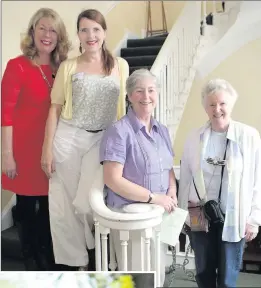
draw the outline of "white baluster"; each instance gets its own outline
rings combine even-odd
[[[161,85],[160,89],[160,93],[159,97],[160,96],[159,100],[158,104],[159,102],[159,111],[160,109],[159,115],[159,119],[156,119],[161,123],[163,122],[164,106],[163,107],[164,103],[164,91],[163,74],[163,67],[165,66],[163,66],[160,72],[160,81]]]
[[[206,12],[206,1],[202,1],[203,9],[203,23],[202,27],[203,31],[203,35],[205,35],[205,31],[207,23],[206,25],[206,15],[207,17]]]
[[[105,227],[100,226],[102,247],[102,271],[108,271],[108,252],[107,243],[108,237],[106,236],[110,233],[110,229]]]
[[[177,100],[176,98],[177,102],[176,102],[178,105],[179,99],[180,87],[181,78],[180,75],[180,40],[177,36],[177,59],[176,57],[177,65],[177,76],[176,74],[177,80]]]
[[[189,239],[188,235],[186,235],[185,244],[185,251],[187,251],[187,246],[188,248],[190,241],[189,243]]]
[[[189,61],[188,45],[187,46],[188,42],[188,38],[189,34],[185,32],[186,34],[184,36],[184,49],[185,57],[185,61],[184,65],[185,64],[186,73],[188,76],[189,67],[190,69],[189,64],[189,63],[188,59]]]
[[[168,110],[166,98],[167,98],[167,88],[166,71],[166,65],[164,65],[163,68],[162,78],[163,84],[163,115],[162,120],[163,120],[162,124],[166,125],[167,123],[166,124],[167,114],[167,110]]]
[[[148,228],[144,230],[143,233],[145,241],[144,240],[145,244],[145,271],[150,271],[151,269],[151,265],[150,248],[150,242],[152,235],[152,228]]]
[[[175,248],[176,248],[176,253],[180,252],[180,242],[178,241]]]
[[[100,234],[100,230],[99,223],[96,218],[94,218],[95,234],[95,255],[96,267],[96,271],[101,271],[101,245]]]
[[[166,123],[168,127],[171,123],[171,112],[173,108],[172,109],[171,103],[171,99],[173,96],[171,87],[172,85],[173,79],[171,79],[171,55],[168,59],[167,65],[166,70],[167,68],[167,86],[166,99],[167,111],[168,111],[166,119],[167,123]],[[172,138],[172,135],[171,136]]]
[[[174,86],[175,79],[174,74],[174,60],[173,53],[171,53],[170,56],[169,73],[169,80],[168,80],[170,87],[169,98],[170,96],[170,121],[172,125],[173,123],[174,119],[174,99],[175,95]],[[172,137],[174,136],[172,135],[171,135]]]
[[[190,68],[193,64],[193,52],[194,46],[193,35],[191,35],[190,40],[189,55],[189,62]]]
[[[175,46],[175,51],[173,51],[173,71],[172,75],[173,79],[173,115],[174,123],[172,124],[175,124],[177,120],[177,116],[175,112],[175,108],[178,103],[178,92],[179,94],[178,88],[178,84],[179,80],[178,75],[178,42],[176,37]]]
[[[186,234],[186,240],[185,251],[187,251],[187,247],[189,246],[190,243],[189,238]],[[191,250],[189,252],[190,255],[194,255],[194,252],[191,247]]]
[[[120,270],[123,271],[127,271],[128,267],[128,260],[127,249],[129,238],[129,231],[122,231],[121,229],[120,234],[121,249],[122,253],[122,267],[120,267]]]
[[[114,243],[112,242],[114,242],[113,239],[113,235],[111,232],[109,236],[110,253],[110,262],[109,267],[111,271],[115,271],[115,270],[117,266],[115,255]]]
[[[145,241],[143,237],[141,237],[141,271],[145,271],[145,265],[144,261],[145,257],[144,250],[145,252],[145,246],[144,248]]]
[[[155,260],[156,282],[156,287],[160,287],[161,282],[160,279],[161,262],[161,258],[160,237],[160,226],[157,226],[155,229]]]
[[[181,77],[182,89],[182,91],[184,86],[183,85],[185,78],[185,65],[184,61],[185,63],[184,58],[185,54],[184,51],[185,53],[184,48],[184,29],[185,29],[183,26],[181,37],[181,71],[182,75]]]
[[[157,107],[155,109],[155,116],[154,114],[155,119],[159,121],[160,117],[160,105],[161,91],[161,86],[160,89],[158,103]],[[157,74],[158,79],[160,79],[158,75]],[[160,83],[161,85],[161,82]]]

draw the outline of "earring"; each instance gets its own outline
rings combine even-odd
[[[82,52],[82,44],[80,42],[79,50],[81,54]]]

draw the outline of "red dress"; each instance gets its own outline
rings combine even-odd
[[[50,89],[43,77],[38,67],[32,64],[30,60],[24,56],[20,56],[14,59],[11,59],[8,63],[2,79],[2,126],[13,126],[13,150],[14,158],[18,175],[12,180],[2,173],[2,188],[13,192],[20,195],[31,196],[40,196],[48,194],[48,179],[41,168],[41,156],[45,130],[45,126],[50,106]],[[41,65],[42,70],[46,76],[50,84],[53,85],[52,72],[50,65]]]

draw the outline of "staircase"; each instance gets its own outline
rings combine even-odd
[[[125,59],[128,63],[130,68],[130,75],[136,70],[143,68],[150,70],[158,54],[168,35],[167,33],[162,35],[153,37],[149,37],[141,39],[131,39],[127,41],[127,48],[121,48],[121,57]]]

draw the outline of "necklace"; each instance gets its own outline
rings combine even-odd
[[[52,86],[49,81],[47,77],[43,71],[40,65],[34,60],[33,62],[34,62],[37,67],[38,67],[41,74],[43,78],[51,91],[52,87]]]
[[[52,86],[48,80],[47,77],[40,66],[40,65],[37,64],[38,67],[41,73],[43,78],[47,84],[50,90],[52,89]]]
[[[207,154],[210,155],[210,151],[212,146],[214,156],[213,158],[209,156],[206,159],[205,157],[205,161],[209,164],[211,164],[212,170],[208,184],[206,186],[206,192],[208,193],[209,190],[214,176],[218,166],[220,166],[220,170],[222,166],[225,166],[226,160],[221,158],[220,155],[217,155],[216,147],[215,144],[218,144],[213,141],[213,132],[211,129],[211,133],[209,139],[208,151]],[[221,145],[222,147],[220,150],[222,151],[227,149],[226,147],[226,143],[221,143],[221,142],[217,145]],[[227,141],[226,137],[225,136],[224,140]]]
[[[208,164],[211,164],[215,166],[224,166],[226,162],[223,158],[222,160],[221,158],[217,153],[216,149],[215,144],[213,141],[213,136],[212,131],[211,129],[211,133],[209,141],[210,141],[209,149],[208,150],[211,150],[210,146],[214,147],[213,148],[214,156],[213,158],[211,157],[210,156],[205,159]],[[226,148],[226,134],[222,133],[225,137],[223,141],[222,139],[222,144],[220,141],[218,145],[221,145],[222,149],[221,147],[222,155],[224,150],[225,152]],[[209,151],[208,152],[208,154],[210,154]]]

